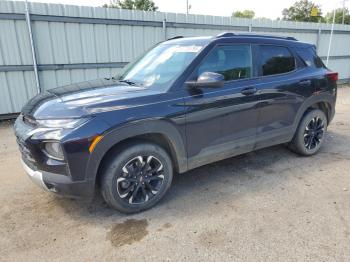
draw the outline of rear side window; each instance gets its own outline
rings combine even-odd
[[[263,76],[280,74],[289,72],[295,70],[295,60],[293,56],[289,50],[285,47],[278,46],[266,45],[267,46],[262,45],[260,48],[260,59],[262,67],[262,74]]]
[[[219,73],[223,75],[226,81],[241,79],[250,78],[252,73],[252,61],[251,50],[250,45],[229,45],[225,46],[219,46],[214,48],[203,60],[199,67],[198,66],[197,76],[205,72],[212,72]]]
[[[317,68],[325,68],[325,66],[322,61],[317,55],[315,49],[310,47],[311,48],[299,49],[297,50],[297,54],[298,54],[305,64],[307,66]]]

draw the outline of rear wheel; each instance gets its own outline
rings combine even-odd
[[[102,175],[101,188],[104,199],[111,207],[125,213],[132,213],[141,211],[149,208],[155,205],[165,194],[170,187],[173,175],[173,170],[171,160],[169,156],[164,149],[154,144],[148,143],[141,143],[127,147],[109,161],[106,166]]]
[[[318,152],[322,145],[324,141],[325,134],[327,129],[327,118],[323,111],[317,109],[313,109],[305,114],[301,121],[293,139],[289,146],[291,150],[301,155],[307,156],[312,155]]]

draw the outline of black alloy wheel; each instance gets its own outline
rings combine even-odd
[[[325,114],[322,110],[318,109],[311,109],[306,112],[301,120],[293,138],[288,147],[293,151],[301,155],[305,156],[309,156],[317,153],[320,149],[325,139],[325,135],[327,130],[327,118]]]
[[[116,184],[117,192],[120,198],[124,199],[127,203],[132,204],[141,204],[148,201],[158,194],[164,180],[164,169],[162,164],[159,159],[152,155],[146,156],[138,156],[133,158],[129,161],[123,166],[121,175],[116,179]]]
[[[305,147],[309,150],[315,149],[321,142],[323,138],[324,135],[325,125],[320,117],[316,116],[311,119],[311,120],[307,125],[304,132],[304,139]]]
[[[140,141],[127,145],[115,152],[111,153],[110,158],[104,165],[102,172],[101,183],[101,193],[108,205],[115,209],[124,213],[135,213],[149,208],[155,205],[165,195],[171,184],[173,176],[173,167],[171,159],[166,151],[161,147],[152,143]]]

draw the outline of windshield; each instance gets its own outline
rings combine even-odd
[[[166,90],[170,87],[200,51],[203,46],[195,44],[188,45],[180,44],[160,44],[144,54],[141,58],[137,60],[125,69],[125,70],[118,79],[120,81],[124,81],[130,84],[133,84],[148,88]]]

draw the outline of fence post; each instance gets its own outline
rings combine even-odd
[[[26,0],[25,3],[25,13],[26,21],[28,29],[29,36],[30,40],[31,50],[33,62],[33,67],[35,76],[37,91],[39,94],[41,91],[40,82],[39,80],[37,63],[33,37],[32,32],[30,16],[28,2],[28,0]]]
[[[164,40],[168,39],[167,38],[167,32],[166,23],[166,19],[164,19],[162,25],[164,37]]]
[[[320,26],[320,22],[319,24],[317,36],[316,45],[316,51],[318,55],[319,53],[320,40],[322,31]]]

